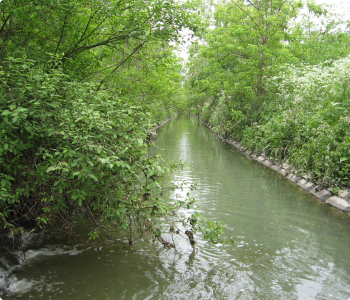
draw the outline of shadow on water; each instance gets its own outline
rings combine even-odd
[[[55,255],[37,255],[23,270],[18,270],[9,294],[3,295],[11,299],[241,299],[348,299],[350,295],[350,228],[348,216],[324,205],[278,174],[245,157],[231,146],[222,142],[210,131],[196,120],[182,115],[160,127],[153,152],[160,152],[165,161],[186,160],[189,166],[172,175],[175,180],[182,179],[199,184],[192,196],[196,198],[201,214],[211,220],[219,220],[227,225],[226,235],[235,237],[236,243],[225,247],[211,244],[196,236],[197,242],[195,251],[184,237],[176,236],[177,249],[166,249],[145,241],[131,247],[122,241],[106,245],[101,254],[94,249],[73,253],[63,246],[56,243],[49,247],[60,249]],[[169,195],[171,200],[185,195],[180,191],[175,191]]]

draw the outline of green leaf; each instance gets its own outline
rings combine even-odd
[[[98,180],[96,176],[92,174],[88,174],[88,176],[97,182],[98,182]]]
[[[12,112],[8,110],[4,110],[2,113],[3,116],[4,114],[4,116],[12,114]]]
[[[48,173],[53,170],[56,170],[57,167],[55,166],[50,166],[46,171],[46,173]]]

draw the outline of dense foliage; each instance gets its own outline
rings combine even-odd
[[[291,65],[283,67],[278,76],[271,78],[268,84],[269,88],[274,94],[274,98],[269,102],[270,107],[264,111],[265,115],[263,120],[243,130],[243,142],[250,148],[259,152],[264,152],[268,155],[281,160],[286,159],[302,172],[309,174],[311,178],[324,186],[349,186],[350,137],[349,118],[349,82],[350,56],[336,61],[326,61],[320,64],[297,67]]]
[[[191,111],[213,126],[215,131],[223,135],[240,141],[249,149],[281,161],[287,161],[301,173],[306,174],[323,186],[349,186],[348,163],[350,159],[349,144],[349,66],[348,61],[350,36],[347,22],[331,12],[331,8],[324,5],[317,5],[311,1],[304,3],[300,1],[264,0],[247,1],[233,0],[223,1],[215,6],[214,25],[203,34],[203,39],[192,46],[189,66],[189,74],[186,84]]]
[[[278,160],[286,161],[324,186],[349,186],[349,69],[350,37],[347,24],[324,5],[293,0],[224,0],[216,4],[212,20],[201,20],[200,9],[206,17],[213,10],[208,1],[192,0],[183,1],[137,0],[130,1],[120,0],[2,0],[0,5],[0,224],[2,233],[18,234],[25,225],[44,227],[49,224],[72,234],[74,213],[84,214],[93,222],[96,229],[89,233],[93,239],[101,232],[108,237],[110,229],[127,232],[131,244],[136,235],[149,233],[166,245],[171,245],[161,238],[162,223],[169,223],[167,230],[174,231],[175,222],[189,223],[188,228],[194,231],[200,222],[198,213],[182,220],[174,211],[180,207],[191,208],[193,200],[167,205],[160,200],[166,188],[172,188],[166,176],[176,165],[165,166],[158,157],[148,157],[147,138],[151,128],[177,111],[188,108],[214,127],[216,132],[240,141],[248,148]],[[191,45],[186,81],[183,76],[182,62],[174,53],[185,27],[201,37]],[[214,241],[222,230],[221,224],[207,223],[204,235]]]
[[[27,225],[44,227],[48,225],[55,226],[72,235],[74,213],[82,213],[94,222],[96,230],[90,231],[90,238],[94,238],[101,232],[108,237],[110,228],[127,232],[131,244],[136,235],[148,233],[160,239],[161,231],[160,216],[164,223],[176,221],[188,222],[170,213],[181,206],[190,207],[189,203],[181,202],[168,206],[160,200],[165,188],[172,188],[167,182],[167,175],[176,165],[165,166],[158,157],[148,157],[147,135],[153,126],[176,112],[183,104],[181,62],[173,52],[182,28],[189,28],[196,32],[199,23],[197,14],[192,13],[197,7],[197,1],[123,0],[92,1],[82,0],[3,0],[0,4],[0,227],[0,233],[10,232],[15,236]]]

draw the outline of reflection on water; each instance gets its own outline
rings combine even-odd
[[[166,161],[185,160],[188,164],[187,168],[172,175],[174,179],[198,183],[198,188],[193,192],[202,215],[211,220],[219,220],[227,225],[226,236],[235,236],[236,244],[223,247],[207,243],[198,236],[195,251],[189,244],[187,238],[180,235],[175,236],[176,249],[167,249],[145,241],[131,247],[123,242],[107,244],[101,254],[93,248],[84,249],[74,252],[71,245],[65,245],[61,240],[31,251],[32,257],[28,259],[28,266],[15,272],[16,278],[11,287],[13,294],[6,294],[11,299],[349,299],[350,292],[350,225],[348,216],[328,207],[269,169],[244,157],[229,145],[223,143],[195,119],[181,116],[161,127],[154,151],[160,152]],[[185,197],[187,191],[176,190],[169,198]],[[34,255],[43,249],[50,255]]]

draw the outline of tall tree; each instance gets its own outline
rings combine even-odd
[[[302,5],[300,1],[266,0],[245,1],[241,0],[233,0],[231,1],[223,1],[216,6],[214,28],[208,30],[203,42],[192,55],[190,70],[202,70],[194,73],[201,74],[202,78],[191,79],[195,86],[207,95],[220,100],[218,105],[222,116],[219,127],[224,131],[241,121],[242,117],[259,108],[266,97],[266,80],[278,72],[279,67],[291,59],[291,54],[286,45],[289,37],[288,24],[291,19],[296,16]]]
[[[292,62],[296,64],[306,63],[315,64],[332,59],[335,60],[347,56],[350,52],[349,41],[350,43],[349,25],[347,21],[338,14],[332,11],[332,7],[325,4],[318,5],[313,2],[315,1],[309,1],[306,6],[306,10],[292,23],[290,29],[288,48],[296,59]]]
[[[265,90],[264,78],[273,74],[280,64],[285,62],[289,54],[285,49],[284,43],[287,39],[287,30],[289,20],[294,17],[301,6],[300,2],[293,1],[273,0],[239,1],[233,0],[217,6],[216,15],[215,13],[216,27],[207,36],[208,47],[204,47],[204,54],[207,58],[216,60],[222,67],[226,74],[233,75],[233,77],[230,81],[230,87],[239,84],[240,88],[250,89],[258,96],[265,96]]]
[[[114,73],[127,61],[145,45],[153,41],[161,41],[165,43],[177,39],[182,28],[188,27],[195,31],[198,24],[195,16],[190,15],[197,2],[190,0],[184,3],[173,0],[166,1],[154,0],[135,0],[131,1],[119,0],[98,1],[80,0],[28,0],[5,0],[0,3],[0,18],[1,58],[5,58],[9,55],[24,53],[31,59],[46,61],[50,54],[59,55],[67,70],[84,78],[91,75],[91,69],[94,73],[101,62],[107,59],[109,63],[109,74]],[[101,78],[102,83],[105,78]]]
[[[180,64],[168,42],[177,40],[180,31],[184,26],[195,30],[199,24],[197,15],[192,13],[198,1],[122,0],[3,0],[0,4],[0,139],[0,195],[0,233],[10,231],[15,235],[25,222],[39,225],[63,223],[69,234],[73,226],[70,217],[74,211],[84,210],[98,229],[109,228],[127,230],[131,244],[136,230],[141,234],[148,232],[159,238],[161,225],[156,225],[160,216],[166,216],[169,211],[160,200],[165,173],[172,169],[161,165],[157,157],[147,158],[147,134],[157,116],[158,122],[165,114],[151,115],[157,110],[176,108],[173,94],[181,85]],[[91,238],[96,237],[97,230],[90,233]]]

